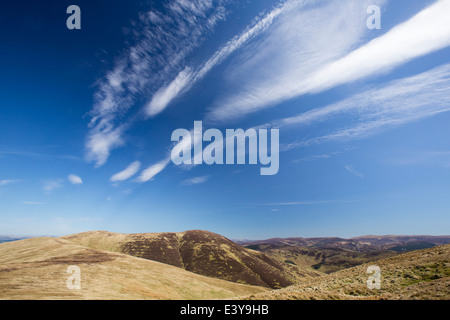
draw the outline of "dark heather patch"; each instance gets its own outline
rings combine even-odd
[[[100,251],[90,250],[86,253],[71,254],[71,255],[51,258],[43,261],[34,262],[32,263],[37,263],[46,265],[61,264],[73,265],[82,264],[96,264],[115,260],[119,256],[109,253],[105,253]]]
[[[160,262],[178,267],[183,268],[183,264],[178,249],[178,244],[177,235],[174,233],[165,233],[153,238],[147,238],[142,235],[132,235],[132,238],[122,245],[122,251],[127,254],[137,257]]]

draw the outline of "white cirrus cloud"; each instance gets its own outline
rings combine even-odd
[[[202,5],[196,0],[192,6],[185,1],[172,1],[167,9],[181,20],[176,20],[177,32],[186,42],[166,30],[162,33],[148,32],[153,42],[146,38],[128,50],[123,59],[101,84],[92,114],[91,131],[87,145],[89,158],[99,166],[105,163],[110,155],[111,150],[125,144],[124,133],[129,123],[118,125],[118,114],[122,120],[134,103],[136,97],[144,93],[152,98],[144,109],[147,116],[155,116],[161,112],[176,98],[191,87],[225,59],[252,40],[251,46],[246,46],[231,63],[227,78],[235,83],[236,91],[228,90],[207,113],[204,121],[222,121],[231,120],[306,94],[313,94],[390,70],[400,65],[450,45],[450,21],[445,13],[450,11],[450,0],[438,0],[405,22],[401,23],[377,38],[370,41],[366,24],[368,5],[383,5],[385,0],[344,0],[337,2],[325,1],[316,6],[305,6],[319,1],[292,1],[285,2],[266,15],[256,19],[255,23],[221,47],[218,51],[197,68],[187,67],[186,57],[200,43],[206,29],[191,30],[192,25],[182,19],[203,16],[214,25],[223,18],[224,12],[215,11],[211,5]],[[417,104],[415,110],[404,106],[396,111],[388,102],[382,110],[375,108],[373,104],[365,104],[367,114],[355,125],[292,146],[365,135],[385,127],[406,123],[445,111],[441,104],[430,113]],[[156,25],[161,31],[166,23],[174,23],[167,13],[152,11],[142,17],[143,23],[152,30],[151,25]],[[166,168],[171,160],[167,158],[143,171],[136,181],[142,182],[149,181]],[[347,109],[356,110],[350,101],[344,101],[339,107],[342,113]],[[313,112],[327,112],[331,109],[321,109],[302,116],[323,117]],[[171,50],[164,40],[174,41]],[[217,14],[214,19],[205,12],[213,12]],[[182,12],[190,12],[180,19]],[[192,37],[188,33],[196,35],[198,30],[198,38]],[[171,62],[167,62],[166,56],[172,57]],[[386,100],[398,101],[385,96]],[[153,61],[155,54],[158,59]]]
[[[335,127],[337,117],[347,116],[355,119],[352,124],[344,123],[345,127],[341,128],[335,128],[332,132],[305,140],[289,144],[284,150],[289,150],[294,148],[332,141],[344,141],[350,139],[367,137],[387,129],[404,125],[450,111],[450,96],[447,91],[450,86],[450,64],[446,64],[413,76],[392,81],[355,95],[349,98],[331,105],[310,110],[299,115],[278,120],[257,127],[296,128],[300,129],[317,123],[330,123],[329,127]]]
[[[172,159],[168,158],[164,160],[153,165],[142,171],[141,175],[138,177],[136,181],[141,183],[146,182],[151,180],[158,174],[166,168],[169,164],[171,160]]]
[[[360,200],[315,200],[311,201],[297,201],[289,202],[269,203],[258,204],[256,205],[263,206],[308,206],[312,205],[333,204],[340,204],[351,203],[360,202]]]
[[[61,179],[57,179],[53,180],[43,181],[43,190],[48,193],[60,188],[64,185],[64,181]]]
[[[83,184],[83,182],[82,178],[74,174],[70,174],[67,179],[68,179],[68,180],[71,184],[78,185]]]
[[[3,179],[5,180],[0,180],[0,186],[5,186],[11,184],[17,183],[21,181],[20,180],[14,179]]]
[[[364,178],[364,175],[355,169],[354,166],[350,165],[348,165],[344,167],[346,171],[347,170],[350,173],[360,178]]]
[[[195,84],[204,78],[214,67],[218,65],[234,52],[271,26],[274,20],[283,13],[295,7],[303,7],[305,4],[314,1],[286,1],[275,8],[263,17],[259,17],[248,27],[241,33],[235,36],[218,50],[214,54],[195,70],[188,67],[181,71],[174,80],[167,85],[159,89],[153,97],[146,108],[146,112],[148,116],[152,117],[160,113],[176,98],[182,93],[190,89]]]
[[[89,114],[92,118],[85,144],[87,159],[99,167],[105,164],[113,150],[125,144],[125,133],[129,127],[136,119],[136,114],[132,113],[133,105],[144,96],[151,96],[158,92],[159,105],[171,94],[176,93],[182,86],[172,86],[166,93],[157,90],[161,88],[161,83],[166,84],[184,69],[185,62],[189,54],[202,43],[206,35],[212,31],[220,21],[225,19],[227,12],[225,5],[227,0],[194,0],[190,1],[178,0],[170,0],[161,4],[158,9],[140,13],[138,21],[133,21],[133,29],[129,30],[136,40],[132,45],[125,49],[117,59],[113,69],[97,82],[97,89],[94,95],[94,106]]]
[[[124,145],[123,133],[124,131],[123,127],[115,127],[110,120],[106,118],[99,120],[100,118],[97,117],[91,120],[91,129],[86,142],[87,155],[86,156],[88,161],[94,161],[96,166],[99,167],[105,164],[109,157],[111,150]]]
[[[181,182],[181,184],[187,186],[201,184],[206,182],[209,180],[210,176],[208,175],[209,176],[204,176],[196,177],[185,180]]]
[[[141,172],[141,174],[136,181],[141,183],[146,182],[152,180],[155,176],[161,172],[171,163],[172,159],[172,153],[176,154],[186,149],[186,152],[192,152],[195,144],[199,143],[202,139],[203,135],[194,135],[194,129],[189,130],[185,133],[189,133],[181,139],[181,141],[173,143],[169,153],[164,160],[152,165],[145,170]],[[186,169],[195,166],[194,161],[198,158],[202,157],[204,151],[200,148],[199,152],[194,154],[191,165],[183,165],[182,168]],[[191,136],[190,140],[188,137]]]
[[[232,66],[241,73],[237,75],[246,80],[239,93],[224,98],[210,111],[209,118],[218,121],[230,120],[280,103],[307,94],[314,94],[341,85],[389,71],[402,64],[449,46],[450,42],[450,21],[448,17],[450,0],[439,0],[421,11],[405,22],[401,23],[382,35],[355,49],[367,31],[361,18],[359,6],[367,6],[368,2],[343,1],[329,6],[335,6],[335,13],[329,15],[330,19],[326,19],[328,10],[321,8],[299,14],[300,20],[286,17],[254,51],[259,52],[242,66]],[[297,46],[272,53],[275,43],[280,42],[292,45],[292,31],[297,30],[300,38]],[[275,55],[281,59],[275,59],[274,66],[266,65],[252,76],[242,76],[251,70],[252,63],[263,64],[268,56],[272,57]],[[303,22],[310,24],[312,32],[302,32],[291,27],[299,23],[303,26]]]
[[[209,121],[220,122],[235,119],[260,109],[275,105],[285,100],[307,93],[308,80],[319,70],[325,66],[344,57],[353,50],[368,36],[366,8],[371,4],[381,5],[385,1],[381,0],[372,1],[368,0],[357,1],[349,0],[340,1],[323,1],[320,5],[306,6],[295,6],[279,15],[272,25],[251,47],[241,51],[228,68],[228,81],[235,84],[236,90],[218,99],[206,116]]]
[[[141,166],[141,162],[137,161],[134,161],[126,168],[124,170],[113,175],[110,180],[112,182],[124,181],[130,178],[136,174],[139,170]]]
[[[188,85],[192,85],[192,75],[190,69],[186,68],[178,74],[176,78],[167,86],[160,89],[156,92],[149,104],[146,111],[148,116],[152,117],[162,112],[176,96],[185,89]]]

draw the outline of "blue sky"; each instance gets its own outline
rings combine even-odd
[[[355,236],[370,234],[447,234],[450,229],[450,93],[450,1],[339,0],[235,1],[230,0],[102,1],[6,1],[0,3],[1,74],[0,89],[0,235],[61,235],[93,230],[133,233],[205,229],[233,238],[259,239],[272,237]],[[205,128],[230,129],[275,128],[280,130],[280,169],[275,176],[260,176],[259,165],[218,165],[176,166],[170,161],[171,133],[178,128],[192,129],[195,121],[203,121]],[[81,30],[66,29],[66,8],[74,3],[81,8]],[[381,7],[381,29],[367,29],[367,8],[373,4]]]

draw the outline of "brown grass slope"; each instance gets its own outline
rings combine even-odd
[[[251,296],[245,299],[279,299],[283,300],[290,299],[318,299],[322,300],[335,299],[391,299],[395,300],[416,299],[437,299],[446,300],[450,299],[450,244],[429,249],[419,250],[377,261],[371,264],[379,266],[381,270],[381,289],[368,290],[366,282],[370,274],[366,273],[369,263],[323,276],[312,281],[307,279],[303,284]]]
[[[0,299],[141,299],[224,299],[262,292],[268,289],[260,287],[244,285],[198,275],[170,265],[122,254],[93,249],[77,245],[67,240],[51,238],[35,238],[14,242],[0,244]],[[78,266],[81,271],[81,290],[68,290],[67,285],[68,276],[67,268],[72,265]]]
[[[301,268],[275,260],[262,253],[244,248],[222,236],[208,231],[194,230],[178,233],[121,234],[101,231],[89,232],[62,237],[77,244],[97,249],[124,253],[137,257],[157,261],[184,269],[202,275],[245,284],[276,288],[286,287],[306,278],[320,276],[318,272]]]

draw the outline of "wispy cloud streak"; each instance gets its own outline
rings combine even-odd
[[[321,122],[334,121],[337,117],[345,114],[356,119],[352,124],[325,135],[290,144],[288,149],[330,141],[343,140],[366,137],[391,127],[399,126],[433,116],[441,113],[450,111],[450,96],[447,91],[450,86],[450,64],[446,64],[423,73],[410,77],[393,81],[385,85],[361,93],[332,105],[311,110],[296,116],[275,121],[258,127],[294,127],[299,128]]]
[[[56,189],[57,189],[61,188],[64,184],[62,179],[55,179],[57,180],[53,180],[45,181],[43,184],[43,190],[47,193],[49,193]]]
[[[131,163],[127,168],[122,171],[115,174],[110,178],[111,182],[125,181],[126,180],[130,178],[136,174],[140,168],[141,164],[139,161],[134,161],[136,162]]]
[[[188,186],[200,184],[207,182],[209,180],[210,176],[201,176],[199,177],[195,177],[190,179],[184,180],[182,183],[181,181],[181,185]]]
[[[344,167],[345,169],[346,170],[353,175],[358,177],[360,178],[364,178],[364,175],[358,171],[351,165],[348,165]]]
[[[344,32],[337,24],[340,20],[344,26],[353,27],[341,19],[352,21],[347,15],[353,16],[358,8],[351,9],[347,8],[343,10],[338,8],[331,24],[326,28],[315,26],[316,33],[308,34],[307,38],[301,41],[301,45],[306,45],[317,42],[313,37],[318,37],[323,40],[324,45],[330,45],[329,51],[334,52],[333,44],[337,41],[338,54],[333,56],[317,56],[318,52],[309,52],[293,55],[294,59],[290,61],[290,65],[298,65],[297,69],[275,75],[245,87],[245,91],[227,98],[211,111],[210,117],[214,120],[221,121],[238,117],[279,103],[289,99],[310,93],[316,93],[363,78],[388,71],[413,59],[446,47],[450,45],[450,21],[447,16],[450,11],[450,0],[440,0],[423,10],[407,21],[396,26],[385,34],[350,52],[349,50],[360,41],[363,33],[360,26],[365,24],[359,21],[359,32],[354,31]],[[286,37],[286,33],[273,31],[278,35]],[[326,10],[320,9],[319,15],[324,14]],[[346,38],[342,40],[342,34],[347,34]],[[323,47],[317,46],[322,51]],[[324,35],[317,34],[318,31]],[[291,63],[297,61],[297,64]]]
[[[3,179],[5,180],[0,180],[0,186],[4,186],[20,182],[20,180],[14,179]]]
[[[126,49],[116,63],[114,67],[97,85],[97,90],[94,96],[95,103],[90,113],[91,119],[89,126],[90,130],[86,140],[86,158],[98,167],[106,163],[112,150],[125,144],[125,133],[131,123],[137,119],[129,114],[135,103],[144,96],[152,95],[157,91],[161,83],[165,83],[175,74],[179,74],[185,60],[194,49],[199,46],[206,34],[212,31],[219,22],[225,19],[226,13],[225,5],[226,0],[221,0],[214,2],[210,0],[173,0],[164,4],[161,11],[150,11],[140,14],[139,21],[134,22],[135,28],[132,32],[136,40],[134,45]],[[159,100],[164,101],[164,94],[159,94]],[[178,91],[172,86],[171,90]]]
[[[141,183],[150,181],[151,180],[168,166],[170,162],[170,158],[167,158],[153,165],[152,165],[143,171],[142,171],[141,175],[137,178],[137,182],[141,182]]]
[[[319,200],[317,201],[298,201],[288,202],[268,203],[260,204],[258,205],[265,206],[306,206],[313,205],[332,204],[336,204],[343,203],[341,204],[360,202],[360,200]]]
[[[196,70],[189,68],[184,69],[173,81],[166,86],[161,88],[153,97],[146,109],[147,116],[155,116],[161,112],[180,94],[188,90],[212,70],[216,66],[226,59],[230,55],[245,44],[267,29],[279,15],[286,11],[309,1],[287,1],[271,11],[263,17],[256,20],[252,25],[229,41],[216,52]]]

